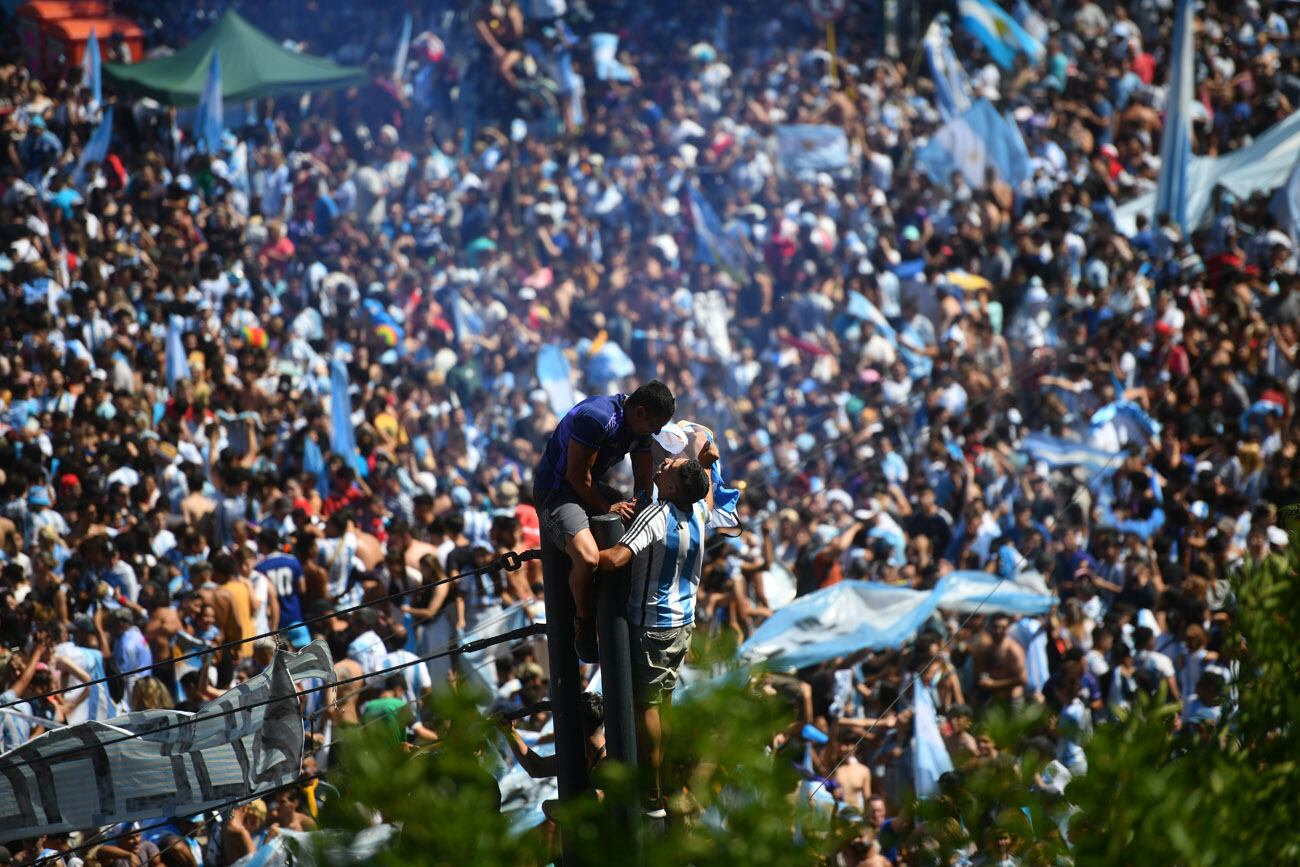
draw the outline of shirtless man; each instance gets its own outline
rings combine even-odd
[[[1027,678],[1025,654],[1017,641],[1007,634],[1011,619],[1003,612],[992,616],[989,621],[989,642],[983,651],[977,655],[975,669],[979,688],[991,699],[1016,706],[1023,703]]]
[[[436,547],[427,542],[416,539],[409,525],[402,521],[394,521],[389,530],[388,551],[402,551],[407,567],[418,571],[422,560],[426,555],[438,553]]]
[[[860,762],[855,752],[859,739],[849,732],[841,732],[838,739],[839,756],[840,762],[833,775],[834,782],[839,786],[838,799],[841,805],[863,811],[872,793],[872,774],[869,768]]]

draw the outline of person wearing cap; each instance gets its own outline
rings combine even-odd
[[[572,562],[569,583],[575,606],[575,645],[581,660],[594,663],[598,656],[591,585],[600,554],[589,526],[589,516],[614,513],[627,522],[634,517],[635,504],[604,483],[606,475],[631,452],[635,495],[647,490],[651,479],[651,436],[671,420],[676,407],[672,391],[656,379],[627,394],[591,397],[574,406],[556,426],[534,471],[533,500],[538,509],[541,529],[553,545],[564,550]]]

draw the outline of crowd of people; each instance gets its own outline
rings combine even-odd
[[[954,47],[976,91],[1015,119],[1032,159],[1029,181],[926,177],[913,158],[943,123],[924,64],[888,54],[873,4],[850,4],[834,59],[802,3],[719,4],[709,16],[670,2],[546,0],[411,4],[416,36],[400,81],[391,76],[404,11],[317,0],[313,14],[276,15],[283,3],[232,4],[298,47],[372,69],[370,86],[248,105],[215,154],[195,148],[185,115],[146,100],[119,98],[108,159],[80,167],[79,154],[101,118],[77,67],[35,77],[10,26],[0,47],[0,304],[0,676],[3,749],[16,748],[48,727],[148,708],[192,709],[267,663],[273,638],[172,663],[174,657],[311,619],[285,642],[327,638],[342,675],[370,674],[543,609],[539,563],[450,583],[433,583],[540,544],[533,474],[562,415],[582,395],[616,395],[657,379],[675,396],[675,414],[713,432],[741,532],[710,538],[703,552],[696,631],[745,637],[787,599],[855,578],[928,589],[952,569],[979,569],[1058,597],[1046,617],[939,615],[901,649],[861,654],[764,681],[811,728],[805,768],[861,825],[860,837],[836,856],[845,864],[911,863],[895,813],[908,792],[912,678],[930,690],[956,768],[1007,759],[980,727],[990,707],[1046,704],[1051,723],[1031,741],[1057,760],[1039,783],[1049,792],[1085,770],[1087,732],[1158,688],[1183,706],[1175,724],[1195,734],[1232,713],[1231,574],[1287,546],[1277,507],[1299,500],[1300,299],[1295,241],[1262,196],[1244,202],[1218,193],[1208,226],[1181,226],[1162,213],[1121,232],[1116,208],[1156,184],[1173,19],[1171,2],[1027,3],[1049,27],[1043,60],[1001,69],[955,24]],[[1208,1],[1196,12],[1197,152],[1227,154],[1288,115],[1300,96],[1300,5]],[[431,721],[401,710],[450,679],[469,677],[514,704],[545,694],[544,653],[530,644],[424,665],[346,696],[328,714],[335,728],[384,719],[400,739],[435,739]],[[233,811],[199,846],[197,821],[126,835],[89,858],[103,864],[227,865],[277,829],[310,830],[315,795],[295,791]],[[200,34],[229,5],[137,2],[119,4],[147,26],[155,53]],[[774,142],[793,123],[843,131],[849,152],[843,167],[801,172]],[[1115,455],[1101,467],[1027,449],[1031,434]],[[1007,841],[972,830],[971,863],[1015,863]],[[69,849],[67,838],[34,838],[12,856],[28,861]],[[330,612],[427,583],[428,591],[331,619]],[[357,452],[333,453],[333,428],[350,414]],[[152,666],[148,671],[46,697],[50,691]],[[618,36],[614,54],[592,52],[593,33]],[[630,500],[631,469],[609,479]],[[347,376],[341,412],[330,370]]]

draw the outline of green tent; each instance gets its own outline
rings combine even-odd
[[[193,106],[198,104],[207,76],[213,52],[220,52],[223,101],[230,103],[270,96],[349,86],[366,82],[368,76],[363,68],[339,66],[328,59],[297,53],[283,47],[234,11],[228,11],[219,22],[198,38],[170,56],[136,64],[105,64],[103,69],[106,82],[114,91],[149,97],[172,106]]]

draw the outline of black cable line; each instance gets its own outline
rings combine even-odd
[[[262,639],[276,636],[294,629],[350,614],[354,612],[465,578],[499,570],[511,572],[517,571],[523,563],[540,558],[540,549],[530,549],[521,553],[511,551],[480,567],[425,583],[347,608],[299,621],[261,634],[226,642],[140,667],[78,684],[64,687],[6,703],[0,705],[0,711],[20,704],[56,696],[72,691],[110,682],[117,679],[151,672],[160,665],[172,664],[225,650]]]
[[[431,660],[463,653],[470,653],[498,644],[539,634],[545,627],[539,624],[530,625],[486,638],[479,639],[370,673],[328,682],[284,695],[242,705],[215,713],[192,716],[184,720],[153,729],[146,733],[129,733],[125,736],[8,764],[0,756],[0,770],[16,770],[45,762],[62,761],[69,757],[129,741],[184,727],[196,723],[212,720],[331,688],[352,683],[363,682],[372,677],[382,677]]]

